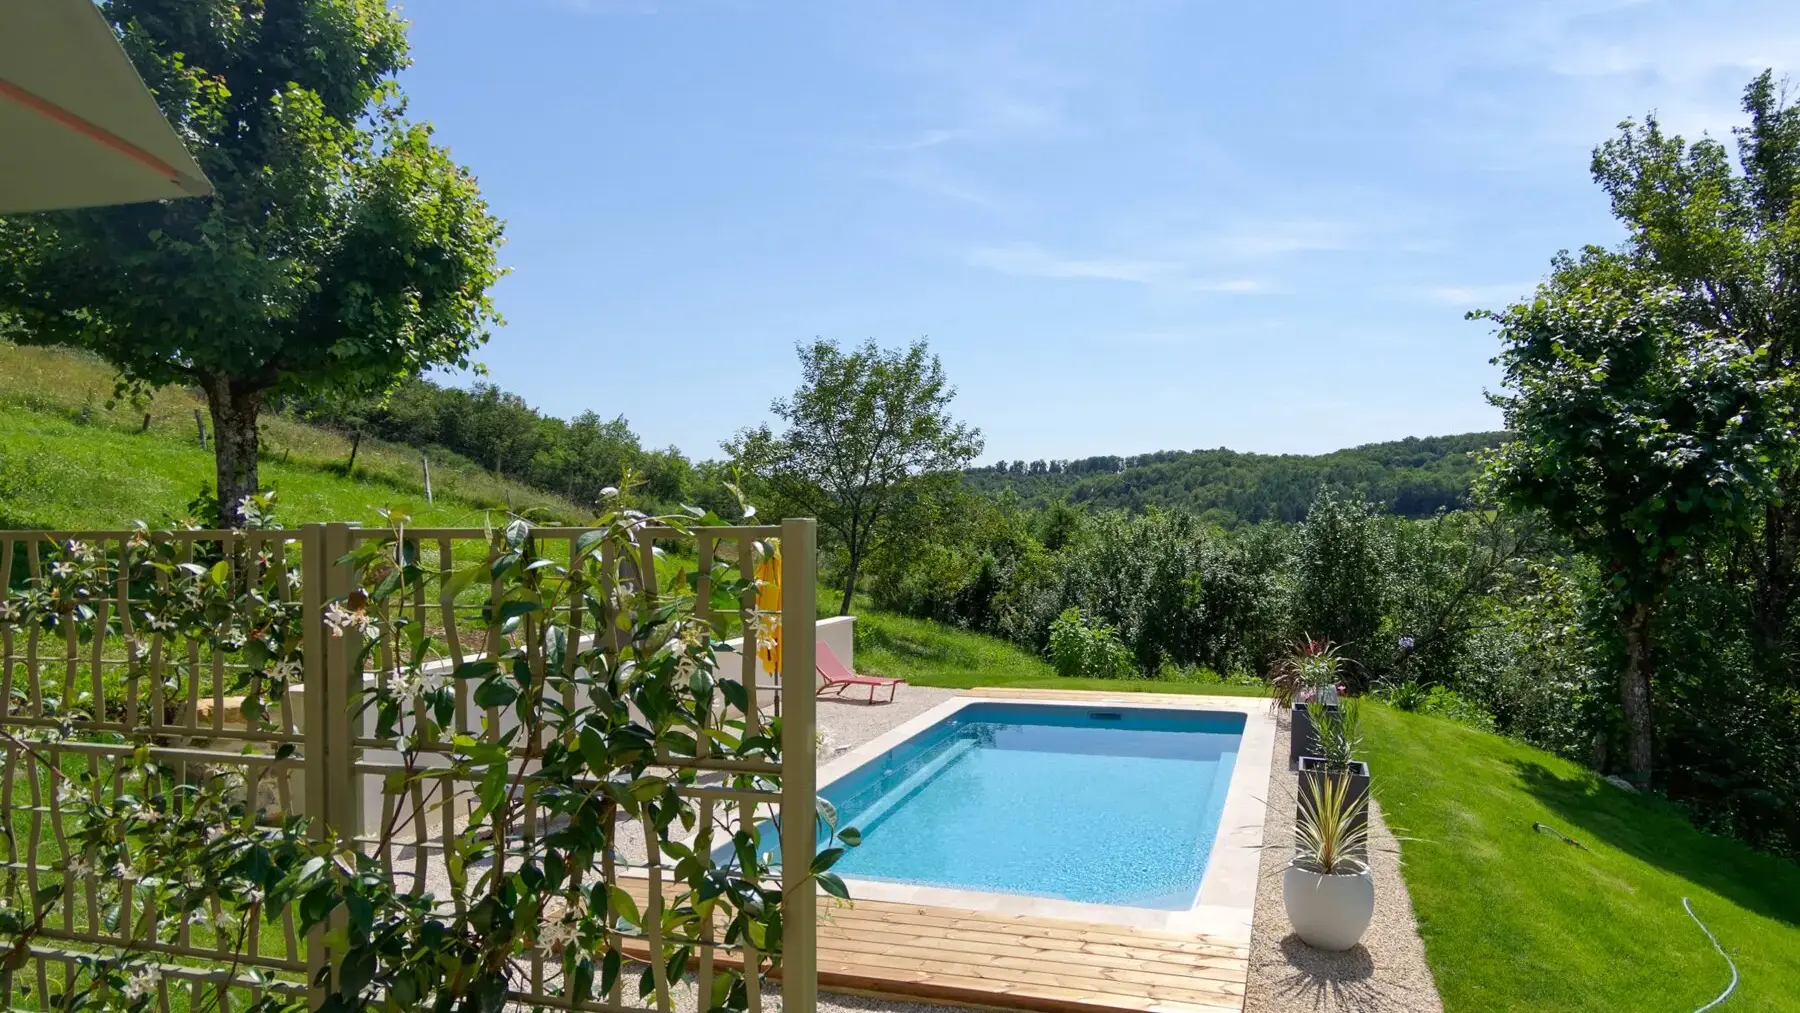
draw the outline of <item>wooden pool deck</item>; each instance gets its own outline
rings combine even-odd
[[[845,904],[821,897],[818,936],[818,979],[821,990],[894,999],[1055,1013],[1236,1013],[1242,1010],[1248,970],[1248,944],[1144,928],[865,900]],[[626,880],[628,890],[644,899],[643,882]]]
[[[1242,1010],[1248,969],[1248,944],[1129,927],[859,900],[852,905],[825,908],[820,918],[818,967],[821,988],[862,994],[1054,1013],[1165,1011],[1172,1013],[1217,1013]]]

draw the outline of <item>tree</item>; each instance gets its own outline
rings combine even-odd
[[[218,190],[212,198],[40,214],[0,221],[0,300],[25,321],[24,341],[83,345],[114,363],[126,388],[189,383],[205,392],[215,429],[217,488],[224,523],[236,524],[240,498],[257,491],[258,414],[269,396],[312,389],[378,388],[435,365],[463,366],[497,319],[489,299],[502,225],[488,213],[473,176],[433,143],[429,126],[410,122],[393,76],[408,63],[404,20],[381,0],[216,0],[203,4],[157,0],[108,0],[100,5],[144,78]]]
[[[1392,563],[1391,545],[1382,527],[1383,520],[1365,500],[1347,498],[1329,489],[1318,493],[1297,533],[1296,555],[1295,620],[1306,635],[1330,641],[1350,652],[1354,677],[1366,680],[1368,663],[1381,654],[1381,646],[1373,642],[1387,607],[1385,580]]]
[[[1650,632],[1681,561],[1711,533],[1746,525],[1765,478],[1760,439],[1782,406],[1783,393],[1761,375],[1759,356],[1747,352],[1737,336],[1701,325],[1690,299],[1634,268],[1630,258],[1590,247],[1578,260],[1562,254],[1534,300],[1498,313],[1475,314],[1498,323],[1506,394],[1491,396],[1515,437],[1492,454],[1489,474],[1495,493],[1510,505],[1539,511],[1579,549],[1597,559],[1607,580],[1624,654],[1618,689],[1628,737],[1628,777],[1647,785],[1654,765],[1652,691],[1657,656]]]
[[[886,529],[906,484],[926,476],[964,469],[983,447],[979,431],[953,420],[947,409],[956,392],[947,382],[939,360],[922,340],[902,350],[884,350],[871,341],[847,352],[831,341],[820,339],[798,348],[804,378],[791,398],[774,401],[770,410],[788,426],[779,436],[766,425],[742,431],[724,449],[785,504],[811,513],[840,541],[847,557],[839,615],[848,614],[861,566]]]
[[[1678,290],[1697,321],[1741,343],[1745,351],[1756,355],[1760,374],[1771,381],[1800,372],[1800,109],[1787,100],[1787,93],[1766,70],[1747,86],[1741,104],[1751,123],[1736,130],[1737,168],[1724,145],[1706,138],[1689,146],[1680,136],[1665,135],[1654,115],[1622,126],[1619,136],[1596,149],[1592,173],[1610,196],[1613,212],[1629,231],[1627,250],[1634,268]],[[1752,599],[1754,643],[1762,668],[1797,686],[1790,641],[1800,558],[1800,473],[1794,428],[1776,424],[1761,435],[1775,477],[1759,510],[1758,550],[1746,554],[1757,585]]]

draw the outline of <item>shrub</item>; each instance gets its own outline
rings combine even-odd
[[[1139,672],[1114,628],[1105,622],[1084,615],[1080,610],[1072,608],[1064,611],[1051,625],[1049,651],[1052,663],[1059,675],[1067,677],[1112,678],[1134,678]]]

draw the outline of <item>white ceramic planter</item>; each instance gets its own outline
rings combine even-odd
[[[1370,924],[1374,909],[1374,891],[1371,874],[1321,875],[1300,867],[1289,867],[1284,874],[1284,904],[1289,920],[1302,940],[1315,948],[1332,951],[1344,951],[1356,945]]]

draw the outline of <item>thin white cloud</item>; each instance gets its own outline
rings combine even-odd
[[[921,156],[873,169],[868,174],[873,178],[928,196],[996,212],[1006,210],[1012,206],[1012,202],[970,180],[940,160]]]
[[[1267,260],[1300,253],[1350,250],[1367,243],[1366,230],[1347,221],[1328,219],[1305,219],[1301,218],[1235,223],[1175,242],[1171,247],[1190,257],[1226,260]]]
[[[971,250],[966,257],[967,264],[1005,274],[1026,277],[1095,279],[1147,284],[1167,284],[1179,280],[1181,265],[1175,261],[1120,258],[1073,258],[1056,255],[1034,244],[1020,242]]]
[[[966,136],[966,131],[958,129],[929,129],[916,132],[909,136],[898,140],[874,143],[869,146],[872,151],[901,152],[924,150],[953,142]]]
[[[1072,257],[1055,254],[1033,243],[1018,242],[977,248],[966,253],[965,262],[971,266],[1017,277],[1111,281],[1201,293],[1246,295],[1270,292],[1274,287],[1264,279],[1248,277],[1211,278],[1196,275],[1192,264],[1174,259],[1127,257]]]

